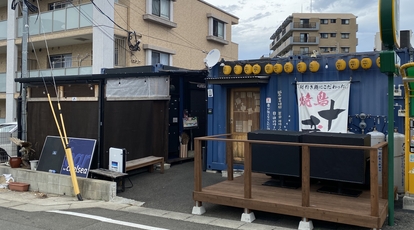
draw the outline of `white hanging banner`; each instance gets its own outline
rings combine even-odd
[[[310,131],[308,130],[326,132],[347,133],[349,97],[350,89],[350,81],[333,81],[331,82],[297,82],[298,111],[299,113],[299,130],[302,131]]]

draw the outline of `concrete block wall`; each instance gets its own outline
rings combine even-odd
[[[73,189],[71,177],[68,175],[57,174],[20,168],[11,168],[7,166],[0,166],[0,175],[7,174],[11,174],[16,182],[21,182],[30,184],[29,189],[31,191],[35,191],[45,193],[63,195],[72,196],[76,196]],[[117,187],[116,182],[95,179],[78,177],[77,179],[80,192],[83,199],[101,200],[110,201],[116,197]]]

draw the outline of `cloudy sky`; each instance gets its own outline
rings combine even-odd
[[[260,58],[262,55],[269,56],[269,45],[271,42],[270,37],[287,17],[293,13],[307,13],[311,12],[311,4],[313,13],[351,13],[357,16],[358,31],[357,36],[359,44],[357,47],[357,52],[372,51],[374,46],[374,40],[376,32],[379,32],[378,17],[378,0],[312,0],[294,0],[283,1],[281,0],[203,0],[228,12],[239,18],[239,24],[233,27],[233,42],[239,43],[239,59],[243,60]],[[413,4],[412,0],[400,0],[400,30],[414,30],[414,14],[412,14]]]

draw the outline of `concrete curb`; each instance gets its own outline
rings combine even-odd
[[[4,166],[0,165],[0,175],[7,174],[11,174],[16,182],[30,183],[29,190],[37,192],[55,194],[59,195],[74,196],[76,195],[73,189],[71,177],[68,175],[57,174],[20,168],[11,168],[8,166]],[[115,182],[88,178],[83,178],[77,177],[79,188],[82,198],[87,199],[96,200],[111,201],[116,198],[117,187]]]

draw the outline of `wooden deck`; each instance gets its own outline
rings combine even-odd
[[[370,192],[365,190],[358,198],[352,197],[321,193],[316,191],[322,185],[312,185],[310,192],[310,207],[302,207],[302,193],[301,188],[295,189],[266,186],[261,185],[271,177],[265,176],[267,175],[252,173],[252,195],[251,199],[244,199],[244,176],[238,177],[231,181],[228,180],[220,183],[203,188],[201,192],[193,192],[193,200],[224,205],[268,212],[308,218],[354,225],[369,228],[378,228],[384,223],[386,216],[389,202],[385,199],[379,199],[379,217],[375,217],[371,216],[370,203]],[[381,187],[378,191],[381,192]]]
[[[251,172],[251,143],[269,144],[269,141],[245,141],[245,162],[244,176],[233,179],[233,169],[232,154],[227,147],[228,180],[202,188],[201,177],[201,140],[210,141],[215,139],[229,143],[240,140],[225,139],[214,137],[202,137],[195,140],[195,188],[193,194],[193,198],[197,206],[201,206],[205,202],[243,208],[248,213],[255,210],[321,220],[371,228],[380,229],[384,223],[388,212],[388,184],[384,183],[384,191],[378,185],[378,172],[377,149],[383,147],[383,171],[382,175],[383,181],[387,181],[387,157],[388,151],[386,141],[373,147],[325,145],[323,147],[337,148],[366,149],[370,151],[370,190],[364,190],[359,197],[351,197],[316,192],[322,185],[311,185],[309,177],[309,154],[309,147],[322,147],[317,144],[273,142],[271,144],[302,145],[302,186],[297,189],[293,189],[267,186],[261,185],[271,177],[262,174]]]

